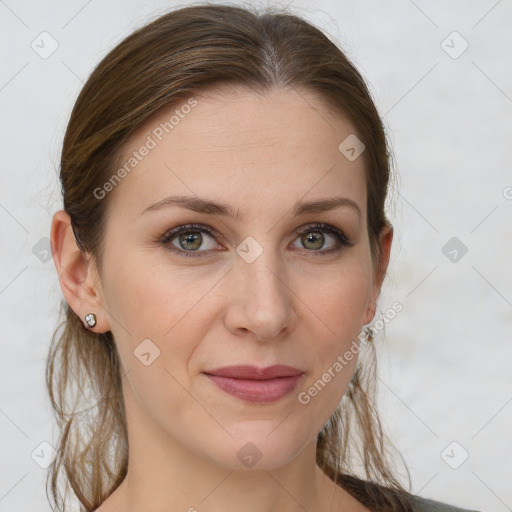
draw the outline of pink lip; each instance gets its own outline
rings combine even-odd
[[[206,374],[228,377],[239,379],[251,379],[256,380],[269,379],[273,379],[277,377],[287,377],[300,375],[304,372],[294,367],[283,365],[275,365],[264,368],[260,368],[250,365],[239,365],[235,366],[229,366],[205,371]]]
[[[234,396],[248,401],[262,403],[275,401],[285,396],[295,389],[304,372],[293,367],[282,365],[276,365],[262,369],[252,366],[231,366],[203,372],[209,378],[222,390]]]

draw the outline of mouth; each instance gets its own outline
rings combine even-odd
[[[267,403],[274,402],[284,397],[292,392],[297,386],[300,380],[304,375],[304,371],[285,365],[276,365],[262,369],[252,366],[244,365],[246,366],[231,366],[203,372],[218,388],[227,393],[240,399],[251,402],[262,403]]]

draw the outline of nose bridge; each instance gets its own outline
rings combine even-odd
[[[261,338],[270,339],[277,336],[286,326],[290,327],[294,314],[293,295],[290,291],[285,267],[280,259],[279,251],[269,246],[265,247],[252,237],[248,237],[235,249],[238,255],[232,277],[237,284],[234,286],[237,296],[233,297],[238,313],[235,317],[237,324],[230,327],[245,328],[252,331]],[[267,236],[266,240],[272,238]]]
[[[251,286],[254,292],[249,295],[268,301],[270,299],[274,300],[278,299],[281,301],[285,299],[287,295],[286,280],[282,266],[275,255],[271,255],[269,250],[252,263],[239,264],[241,271],[247,274],[250,288]]]

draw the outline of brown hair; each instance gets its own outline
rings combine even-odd
[[[381,251],[379,236],[387,221],[384,209],[390,175],[390,156],[382,123],[363,78],[339,48],[318,29],[300,17],[290,13],[267,8],[263,13],[249,7],[202,4],[174,10],[132,33],[104,57],[86,82],[74,106],[64,138],[60,170],[64,209],[69,214],[77,243],[83,255],[94,257],[101,275],[103,233],[108,197],[99,201],[93,192],[111,177],[121,150],[134,132],[162,108],[183,103],[195,94],[217,86],[240,87],[262,94],[277,86],[315,92],[335,114],[347,117],[366,147],[364,152],[369,240],[374,261],[380,265]],[[48,474],[53,501],[59,510],[65,510],[65,497],[59,496],[58,476],[63,468],[67,491],[70,486],[85,511],[94,511],[119,486],[127,473],[128,445],[119,357],[111,332],[97,334],[84,329],[81,318],[63,301],[64,319],[54,334],[47,361],[46,384],[60,430],[57,454]],[[394,476],[388,461],[390,444],[383,432],[373,400],[376,377],[374,345],[370,344],[362,350],[353,378],[341,404],[318,435],[316,458],[318,466],[334,481],[372,510],[411,510],[408,493]],[[87,390],[92,396],[89,407],[80,413],[76,404],[84,403]],[[358,476],[354,466],[358,457],[364,472]]]

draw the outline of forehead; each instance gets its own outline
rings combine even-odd
[[[276,89],[264,94],[243,90],[213,90],[195,96],[193,100],[158,112],[143,125],[122,150],[117,167],[125,166],[129,171],[115,189],[111,199],[120,208],[130,205],[139,209],[170,194],[185,193],[213,199],[232,200],[238,204],[277,206],[284,208],[303,197],[307,199],[337,195],[343,195],[358,202],[364,213],[366,209],[366,190],[363,157],[350,162],[339,150],[340,143],[355,132],[352,124],[340,115],[334,115],[319,97],[310,92],[290,89]]]

